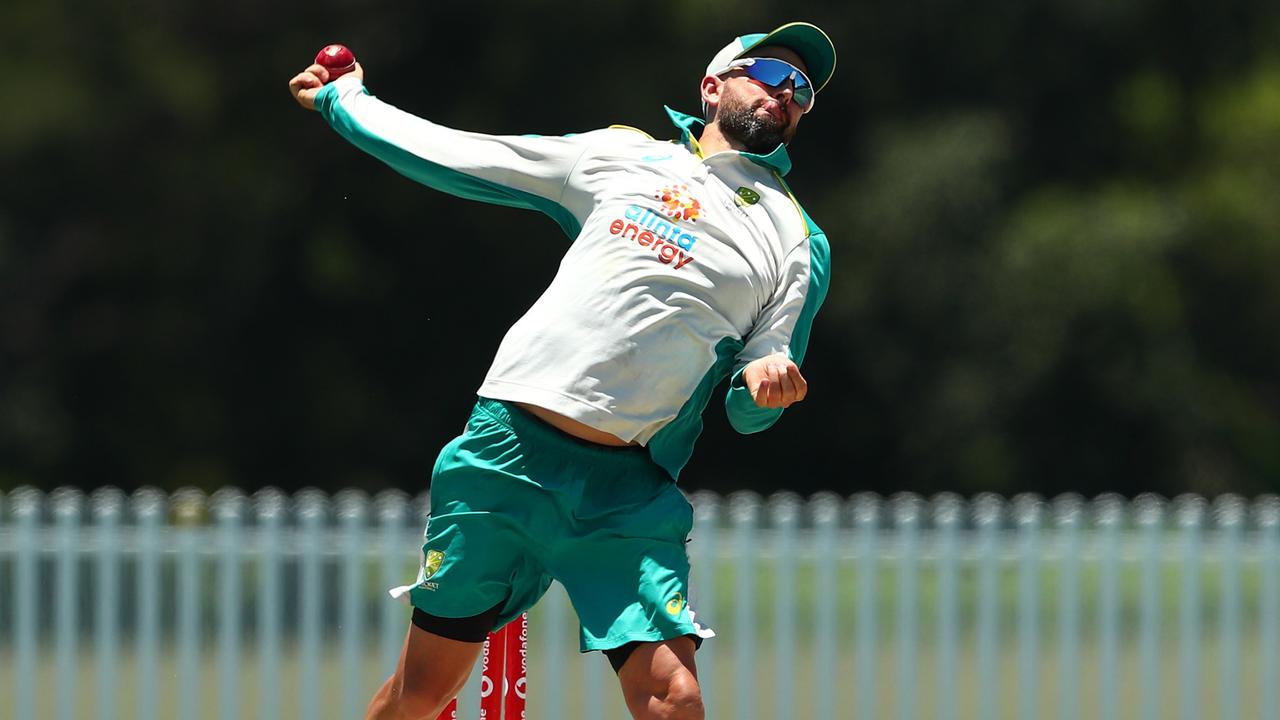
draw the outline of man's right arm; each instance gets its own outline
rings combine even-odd
[[[407,177],[438,190],[461,197],[508,206],[540,210],[554,218],[571,237],[576,236],[586,208],[571,208],[564,195],[569,176],[590,141],[587,136],[495,136],[446,128],[393,107],[367,92],[360,77],[353,73],[312,91],[309,98],[328,123],[344,138]]]

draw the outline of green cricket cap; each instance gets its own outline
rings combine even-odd
[[[707,66],[706,75],[716,76],[728,70],[730,62],[745,57],[750,57],[754,48],[771,45],[789,48],[800,56],[806,66],[807,73],[817,92],[822,90],[833,75],[836,64],[836,52],[833,43],[827,34],[815,25],[805,22],[791,22],[768,33],[757,33],[739,36],[719,51]]]

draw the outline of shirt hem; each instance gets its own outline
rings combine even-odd
[[[617,414],[582,399],[559,391],[498,379],[486,379],[477,392],[480,396],[498,400],[527,403],[561,414],[595,429],[611,434],[626,442],[637,442],[642,446],[647,445],[648,441],[655,433],[636,430],[634,426],[619,422]]]

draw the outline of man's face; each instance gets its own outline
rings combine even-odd
[[[736,69],[722,76],[715,120],[726,137],[739,142],[750,152],[765,154],[771,152],[781,143],[790,143],[803,112],[792,100],[793,88],[790,80],[775,89],[751,79],[742,70]],[[776,46],[767,46],[753,50],[749,57],[770,57],[785,61],[807,73],[807,69],[798,55],[790,49]]]

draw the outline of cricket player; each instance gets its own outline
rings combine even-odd
[[[562,137],[485,135],[446,128],[397,109],[367,92],[362,67],[331,82],[326,68],[314,64],[290,80],[290,91],[302,107],[317,110],[340,136],[413,180],[459,197],[542,211],[559,224],[571,241],[550,287],[505,334],[464,431],[442,449],[432,473],[431,508],[417,581],[391,592],[411,602],[412,618],[399,665],[369,705],[367,718],[434,718],[463,686],[488,634],[536,604],[554,578],[565,586],[580,619],[580,651],[604,651],[618,675],[627,706],[635,718],[703,718],[703,705],[693,657],[702,640],[713,635],[689,607],[687,542],[693,511],[675,483],[702,429],[701,415],[717,386],[728,379],[725,408],[734,428],[743,433],[762,432],[808,392],[800,369],[815,313],[828,291],[829,244],[782,179],[792,167],[786,147],[835,69],[835,51],[829,36],[812,24],[795,22],[772,31],[736,37],[712,58],[700,83],[702,118],[667,109],[679,139],[665,142],[623,125]]]

